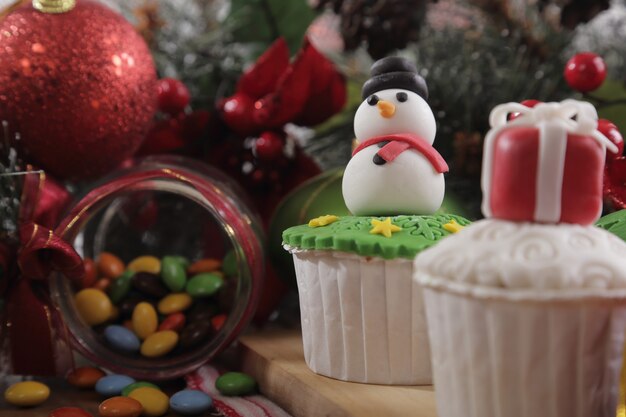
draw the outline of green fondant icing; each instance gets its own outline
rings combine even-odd
[[[614,234],[626,242],[626,209],[623,210],[618,211],[605,216],[599,219],[596,225]]]
[[[442,238],[450,234],[443,226],[453,220],[463,226],[470,225],[470,221],[462,217],[450,214],[420,215],[403,215],[391,217],[392,223],[403,228],[398,232],[394,232],[391,238],[378,234],[370,234],[372,219],[385,220],[387,217],[377,217],[345,216],[327,226],[312,228],[307,225],[302,225],[291,227],[283,232],[283,243],[287,245],[301,249],[335,250],[353,253],[363,256],[377,256],[387,259],[402,258],[413,259],[417,253],[433,245]]]

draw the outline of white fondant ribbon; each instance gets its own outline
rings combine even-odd
[[[561,199],[567,141],[568,134],[575,134],[593,137],[604,149],[618,153],[618,147],[597,130],[597,112],[590,103],[569,99],[558,103],[540,103],[531,108],[518,103],[507,103],[497,106],[492,110],[489,120],[492,128],[485,138],[482,175],[483,202],[482,207],[483,214],[488,218],[492,215],[490,203],[494,149],[494,141],[504,128],[528,126],[539,128],[538,170],[536,180],[536,198],[534,220],[542,222],[558,222],[561,216]],[[518,117],[512,121],[507,120],[510,113],[519,113]]]

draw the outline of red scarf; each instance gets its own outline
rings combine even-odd
[[[409,149],[414,149],[426,157],[433,167],[439,173],[443,173],[448,172],[449,168],[445,160],[438,152],[435,148],[419,136],[412,134],[403,133],[380,136],[368,139],[359,144],[352,154],[353,156],[363,149],[372,145],[385,141],[390,141],[386,144],[376,153],[387,162],[392,162],[399,155],[403,152]]]

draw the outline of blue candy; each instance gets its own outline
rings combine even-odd
[[[137,352],[139,350],[141,343],[138,337],[130,330],[125,327],[118,325],[108,325],[104,331],[104,336],[106,340],[114,349],[129,353]]]
[[[189,390],[183,390],[176,393],[170,398],[170,408],[175,412],[182,415],[195,415],[200,414],[210,409],[213,404],[213,399],[202,391],[187,389]]]
[[[124,388],[132,383],[137,382],[132,378],[124,375],[113,374],[100,378],[95,385],[95,390],[100,394],[107,397],[119,396]]]

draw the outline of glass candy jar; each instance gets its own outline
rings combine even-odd
[[[223,286],[218,294],[207,298],[195,298],[191,308],[185,312],[187,326],[208,326],[215,315],[219,313],[223,322],[206,332],[207,338],[184,349],[181,342],[168,354],[158,357],[146,357],[137,352],[127,353],[113,346],[104,335],[105,328],[112,323],[133,327],[127,323],[133,315],[117,305],[117,319],[89,326],[78,311],[74,295],[86,286],[58,274],[52,279],[51,294],[61,311],[69,329],[74,347],[85,357],[104,368],[140,379],[170,379],[186,374],[212,358],[231,343],[247,325],[254,311],[262,283],[264,267],[260,222],[242,199],[235,184],[218,171],[196,161],[177,157],[150,157],[136,162],[132,167],[119,171],[87,192],[75,205],[56,230],[57,234],[70,243],[84,259],[96,259],[104,252],[113,253],[126,263],[138,257],[147,255],[156,257],[173,256],[183,257],[192,262],[203,259],[230,259],[230,270],[224,276]],[[160,299],[147,297],[146,301],[156,307]],[[184,327],[179,336],[182,343]],[[159,323],[166,317],[160,314]]]

